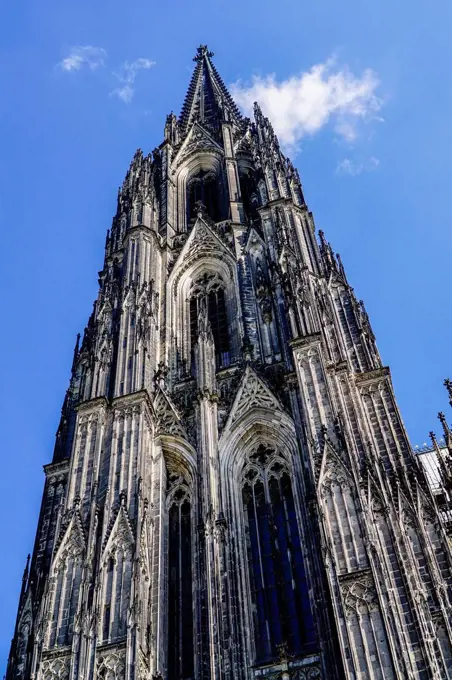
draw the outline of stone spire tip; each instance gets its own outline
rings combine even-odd
[[[197,52],[193,59],[194,62],[199,62],[203,60],[205,57],[210,58],[214,56],[214,53],[208,49],[207,45],[202,45],[202,44],[197,48]]]

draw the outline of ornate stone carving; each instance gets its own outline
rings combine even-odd
[[[110,652],[101,652],[97,658],[96,663],[96,680],[125,680],[125,650],[113,650]]]
[[[261,408],[280,411],[282,410],[280,403],[263,382],[252,369],[247,367],[230,413],[228,422],[229,426],[233,424],[247,412],[254,408]]]
[[[68,524],[64,534],[60,539],[59,546],[57,553],[57,559],[58,563],[66,561],[68,557],[77,557],[83,554],[86,548],[86,541],[81,518],[77,509],[73,514],[71,519]]]
[[[175,408],[171,403],[169,399],[163,391],[159,389],[154,401],[154,405],[157,421],[157,432],[162,434],[175,435],[188,440],[187,433]]]
[[[127,511],[125,507],[125,502],[123,501],[120,506],[115,517],[112,521],[105,537],[103,550],[105,555],[119,551],[125,552],[131,552],[135,542],[134,533]]]
[[[340,578],[340,586],[342,598],[344,605],[346,616],[350,616],[353,614],[358,614],[365,613],[379,609],[379,605],[374,582],[370,571],[353,573]]]
[[[66,680],[69,678],[70,668],[70,655],[66,655],[62,656],[58,656],[43,660],[41,672],[40,673],[42,680]]]

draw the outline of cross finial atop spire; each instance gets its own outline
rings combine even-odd
[[[209,57],[209,58],[214,56],[214,53],[208,49],[207,45],[200,45],[197,49],[197,53],[193,59],[193,61],[197,62],[201,61],[204,57]]]
[[[200,45],[194,58],[196,63],[178,123],[180,135],[180,141],[183,141],[192,124],[197,121],[214,132],[219,130],[223,121],[234,124],[239,124],[242,118],[238,109],[210,58],[214,55],[206,45]]]

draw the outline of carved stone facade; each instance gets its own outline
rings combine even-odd
[[[424,472],[412,452],[394,396],[389,369],[382,364],[364,305],[357,300],[343,268],[306,206],[297,170],[281,151],[271,125],[256,104],[254,121],[242,117],[227,91],[205,46],[200,46],[181,117],[167,116],[164,141],[150,156],[135,155],[118,196],[117,211],[107,237],[98,297],[81,342],[77,339],[69,389],[65,397],[52,464],[45,466],[46,481],[33,556],[25,571],[6,680],[247,680],[254,678],[305,680],[445,679],[452,676],[452,564],[448,530]]]

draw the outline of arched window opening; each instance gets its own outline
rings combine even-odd
[[[225,292],[221,280],[214,275],[205,274],[193,287],[190,300],[190,337],[192,356],[192,364],[194,368],[194,349],[198,336],[198,317],[201,310],[201,305],[205,305],[214,341],[217,371],[228,366],[231,360]]]
[[[187,223],[193,223],[196,219],[199,208],[199,204],[202,203],[206,210],[208,216],[215,222],[223,220],[221,203],[220,186],[217,176],[212,170],[208,171],[202,170],[188,180],[187,191]]]
[[[194,649],[193,638],[194,634],[193,615],[192,543],[191,528],[191,505],[188,487],[183,483],[179,485],[180,477],[174,487],[174,480],[170,479],[173,488],[169,491],[168,532],[168,678],[176,680],[192,680],[194,676]]]
[[[249,171],[247,172],[241,172],[239,177],[242,203],[246,218],[251,224],[259,219],[259,215],[258,211],[259,203],[259,193],[256,181],[254,175]]]
[[[103,617],[102,638],[105,642],[110,636],[111,612],[112,592],[113,572],[115,563],[114,559],[111,555],[107,561],[105,591],[105,599]]]
[[[256,653],[256,662],[263,662],[275,658],[284,647],[292,655],[303,653],[315,645],[315,636],[301,548],[300,534],[297,521],[291,482],[285,463],[275,452],[261,446],[250,457],[243,476],[242,496],[245,518],[248,564],[253,605],[253,623]]]

